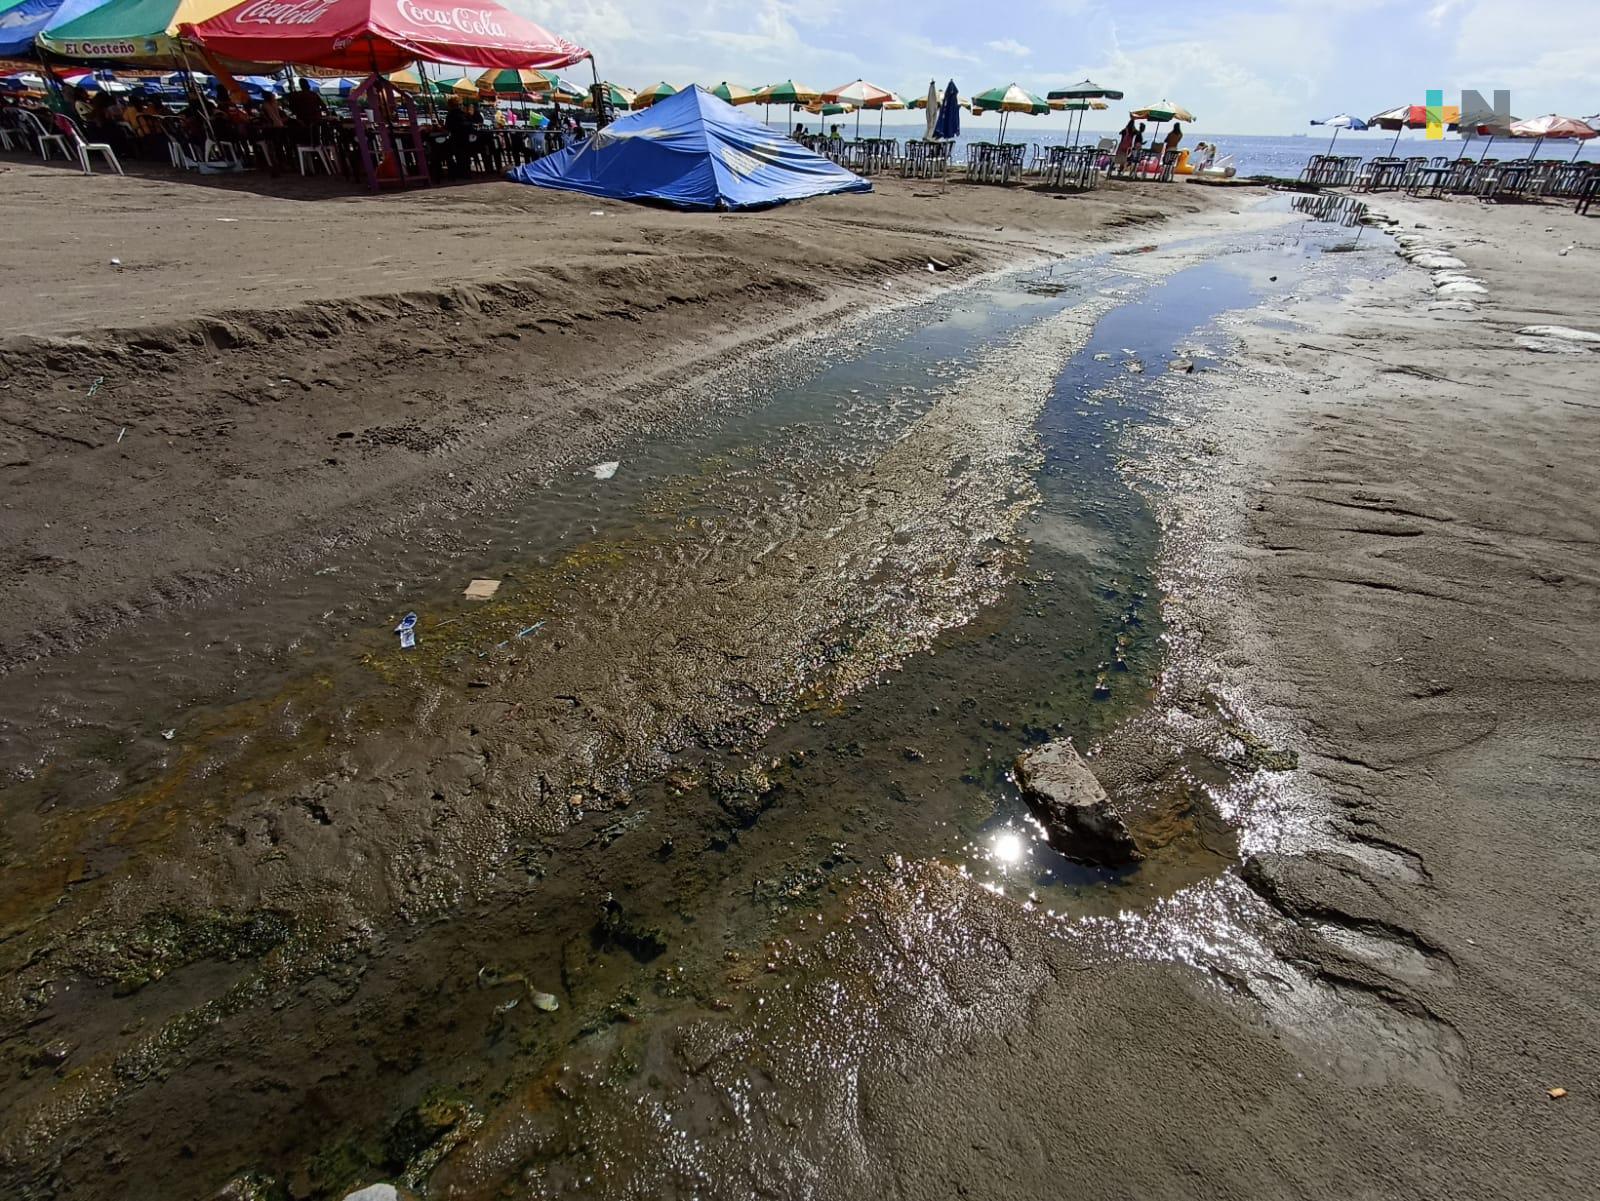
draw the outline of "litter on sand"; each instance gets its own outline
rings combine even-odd
[[[545,626],[546,621],[541,620],[518,631],[514,638],[520,639],[528,637],[537,632]],[[500,650],[508,647],[511,639],[507,639],[494,645],[493,650]],[[483,651],[477,656],[481,659],[487,657],[490,651]]]
[[[416,612],[408,612],[395,629],[400,639],[400,645],[402,649],[412,649],[416,643],[415,627],[418,621]]]
[[[496,579],[472,579],[465,590],[464,595],[467,599],[480,600],[492,598],[501,586],[501,581]]]
[[[1553,1100],[1558,1100],[1567,1096],[1567,1090],[1562,1087],[1555,1087],[1547,1090],[1547,1095]]]
[[[593,466],[590,470],[596,480],[609,480],[615,475],[620,465],[620,461],[608,461]]]

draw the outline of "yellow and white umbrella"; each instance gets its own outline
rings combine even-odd
[[[757,91],[723,81],[714,87],[705,89],[713,95],[732,105],[738,106],[756,102],[757,98]]]
[[[642,89],[636,93],[631,105],[633,109],[644,109],[677,93],[678,89],[664,82],[659,82]]]

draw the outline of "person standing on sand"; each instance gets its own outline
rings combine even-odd
[[[1113,171],[1120,171],[1126,168],[1128,160],[1139,135],[1134,120],[1130,117],[1127,123],[1120,132],[1114,156]]]
[[[1169,153],[1175,152],[1181,143],[1183,136],[1181,125],[1175,122],[1172,128],[1166,136],[1163,143],[1165,151]]]
[[[446,102],[445,127],[448,135],[450,174],[455,180],[466,177],[471,149],[471,141],[473,133],[473,121],[465,110],[459,97],[451,96]]]

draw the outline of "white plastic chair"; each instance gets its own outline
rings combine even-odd
[[[204,153],[200,170],[244,170],[244,164],[236,144],[231,141],[207,139],[204,144]]]
[[[302,176],[314,174],[315,167],[320,163],[324,171],[330,176],[336,174],[329,148],[324,145],[310,144],[301,144],[296,147],[299,171]]]
[[[65,137],[59,132],[52,132],[32,113],[25,111],[19,111],[20,130],[23,135],[33,138],[42,159],[49,160],[49,148],[52,144],[60,148],[63,158],[70,160],[72,156],[68,151]]]
[[[57,140],[61,141],[64,149],[70,143],[84,174],[91,174],[90,153],[100,153],[115,172],[120,175],[124,173],[111,145],[107,143],[90,143],[86,141],[75,121],[63,114],[56,114],[55,123],[59,132]]]

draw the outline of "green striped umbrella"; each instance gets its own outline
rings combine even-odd
[[[485,71],[476,77],[478,87],[501,94],[527,96],[550,90],[550,84],[546,77],[549,73],[528,69],[498,69]]]
[[[788,80],[764,88],[756,93],[756,100],[764,104],[803,105],[814,103],[821,99],[821,93],[817,90]]]
[[[448,77],[431,82],[430,86],[435,93],[447,96],[453,95],[469,98],[477,98],[480,93],[479,85],[475,78],[463,75]]]
[[[736,106],[755,102],[757,98],[757,92],[724,81],[712,88],[705,89],[713,95],[732,105]]]
[[[601,84],[603,100],[605,104],[614,109],[630,109],[636,94],[633,91],[607,81]]]
[[[678,90],[671,85],[664,82],[659,82],[639,91],[635,96],[631,104],[632,109],[644,109],[659,101],[676,94]]]
[[[1008,118],[1011,113],[1018,112],[1033,115],[1047,114],[1050,110],[1049,103],[1041,97],[1025,91],[1014,83],[1008,86],[994,88],[973,97],[973,111],[975,115],[998,110],[1002,114],[999,138],[1003,143]]]

